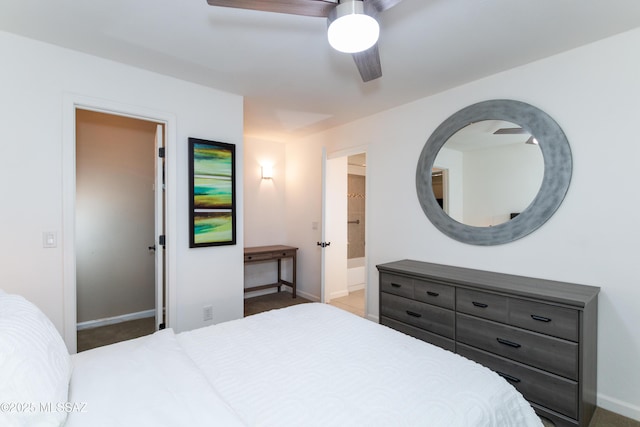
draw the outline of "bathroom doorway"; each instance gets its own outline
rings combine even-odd
[[[346,293],[339,297],[330,299],[331,304],[365,318],[366,286],[367,282],[366,265],[366,180],[366,153],[359,153],[347,156],[347,238],[347,274]]]

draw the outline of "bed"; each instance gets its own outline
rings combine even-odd
[[[516,390],[497,374],[462,357],[328,305],[316,303],[302,304],[178,334],[169,329],[144,337],[95,349],[69,356],[59,335],[51,323],[37,308],[21,297],[0,292],[0,405],[0,425],[7,426],[200,426],[508,426],[526,427],[543,425],[530,406]]]

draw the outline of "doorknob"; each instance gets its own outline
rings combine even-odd
[[[148,249],[148,250],[153,251],[155,252],[156,248],[155,243],[153,246],[149,246]]]

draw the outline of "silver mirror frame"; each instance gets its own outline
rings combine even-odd
[[[427,141],[419,157],[416,174],[416,186],[418,198],[423,211],[436,228],[449,237],[468,244],[485,246],[504,244],[521,238],[533,232],[545,223],[555,212],[562,202],[568,190],[572,173],[572,153],[567,139],[561,128],[549,115],[537,108],[523,102],[511,100],[489,100],[469,106],[455,113],[439,125]],[[483,120],[505,120],[519,125],[536,138],[543,155],[544,163],[544,173],[540,190],[530,205],[517,216],[507,222],[490,227],[480,227],[465,225],[451,218],[438,204],[433,193],[431,174],[437,154],[451,136],[461,129],[471,124]]]

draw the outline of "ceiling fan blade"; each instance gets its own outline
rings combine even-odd
[[[530,133],[522,128],[502,128],[497,130],[492,134],[527,134]]]
[[[338,0],[207,0],[207,3],[212,6],[226,7],[279,13],[318,17],[327,17],[330,11],[336,7]]]
[[[367,3],[371,4],[377,12],[382,12],[396,5],[401,1],[403,0],[364,0],[366,4]]]
[[[382,76],[381,66],[377,42],[374,46],[362,52],[353,53],[352,56],[360,73],[362,80],[366,82],[377,79]]]

